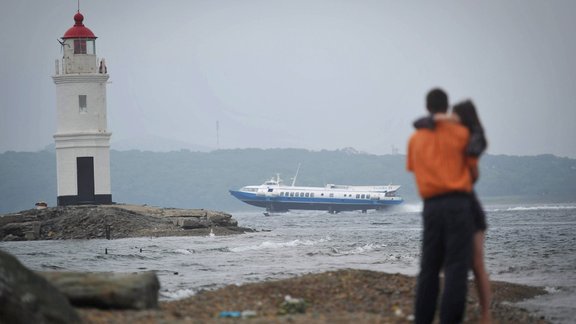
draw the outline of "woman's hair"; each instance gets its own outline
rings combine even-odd
[[[471,156],[478,157],[486,150],[488,144],[484,134],[484,131],[476,111],[474,104],[469,100],[467,100],[457,104],[453,107],[453,113],[457,115],[460,119],[462,124],[470,130],[470,136],[468,144],[466,148],[466,154]]]
[[[467,127],[471,131],[477,132],[478,131],[483,132],[483,128],[476,111],[475,105],[470,100],[466,100],[457,104],[453,107],[453,111],[460,119],[463,125]]]

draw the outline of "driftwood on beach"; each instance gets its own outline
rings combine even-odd
[[[27,323],[80,323],[80,318],[75,310],[64,295],[44,278],[23,266],[14,256],[0,250],[0,323],[24,324]]]
[[[147,272],[127,274],[125,273],[92,273],[70,272],[39,272],[40,275],[45,278],[68,298],[71,304],[77,307],[91,307],[107,309],[145,309],[156,308],[158,305],[158,296],[160,284],[156,275],[154,272]]]
[[[77,312],[72,306],[106,309],[127,309],[140,310],[157,308],[160,284],[155,272],[147,272],[126,274],[118,273],[43,272],[33,272],[21,264],[17,258],[4,251],[0,250],[0,323],[77,323],[82,322]]]

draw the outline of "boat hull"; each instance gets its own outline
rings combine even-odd
[[[398,197],[393,199],[381,200],[357,199],[325,198],[291,197],[271,196],[261,195],[235,190],[230,190],[231,195],[244,202],[253,206],[265,208],[270,212],[281,212],[291,210],[322,210],[334,213],[344,211],[352,211],[359,210],[363,211],[372,210],[379,210],[400,204],[404,201]]]

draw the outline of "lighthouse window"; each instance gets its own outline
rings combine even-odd
[[[74,54],[95,54],[95,44],[94,40],[79,39],[75,39],[74,42]]]
[[[82,112],[87,112],[87,95],[79,95],[79,111]]]
[[[74,54],[87,54],[86,40],[84,39],[78,39],[74,40]]]
[[[90,54],[94,55],[95,53],[95,41],[93,40],[87,40],[86,43],[86,54]]]

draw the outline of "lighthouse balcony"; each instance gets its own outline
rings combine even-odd
[[[83,54],[81,55],[75,55],[71,57],[67,57],[55,60],[55,75],[78,74],[107,74],[107,69],[104,62],[105,62],[103,58],[99,58],[95,55],[91,54]]]

